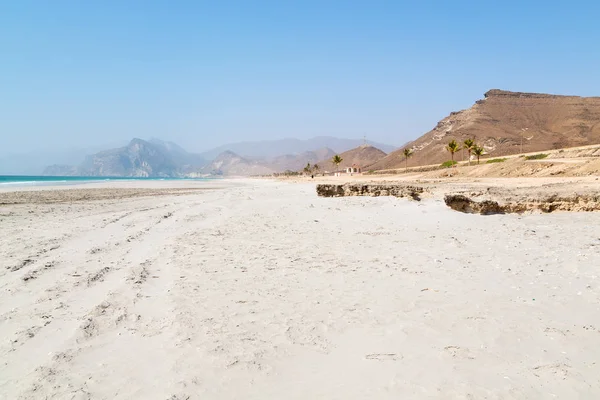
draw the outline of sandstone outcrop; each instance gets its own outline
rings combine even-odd
[[[485,215],[497,214],[516,213],[533,212],[537,211],[547,213],[557,211],[600,211],[600,195],[591,193],[586,194],[559,195],[555,194],[537,195],[501,199],[497,200],[489,198],[477,199],[477,197],[463,194],[451,194],[445,195],[444,200],[447,206],[454,210],[466,213],[473,213]]]
[[[379,196],[389,196],[409,198],[419,201],[421,197],[427,190],[422,187],[409,185],[393,184],[366,184],[319,184],[316,189],[319,196],[324,197],[366,196],[378,197]]]

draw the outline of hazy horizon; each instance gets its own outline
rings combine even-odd
[[[69,147],[68,145],[62,148],[31,150],[0,152],[0,156],[12,155],[41,154],[79,152],[79,154],[93,154],[105,150],[109,150],[127,146],[133,139],[140,139],[149,142],[156,140],[173,143],[180,146],[189,152],[199,154],[208,152],[223,147],[234,144],[270,142],[292,140],[309,141],[320,137],[327,138],[352,140],[361,142],[366,141],[370,143],[375,142],[368,137],[339,137],[327,135],[316,136],[303,138],[293,137],[284,137],[264,140],[251,138],[241,140],[237,142],[225,142],[208,148],[194,149],[190,149],[171,139],[158,137],[131,136],[130,138],[119,141],[107,142],[103,144],[99,143],[91,144],[87,146],[79,146]],[[399,144],[376,142],[388,146],[399,147]],[[0,149],[5,151],[8,149]]]
[[[340,153],[362,145],[366,138],[339,138],[328,136],[321,136],[306,139],[286,138],[263,141],[249,141],[231,142],[209,149],[201,151],[195,151],[184,148],[182,149],[192,155],[198,156],[208,162],[227,150],[245,158],[267,160],[286,155],[296,155],[326,148]],[[180,147],[178,143],[160,138],[135,137],[125,141],[82,148],[68,148],[57,150],[41,150],[30,152],[0,154],[0,175],[19,175],[36,176],[45,173],[47,167],[59,165],[76,167],[81,165],[87,157],[106,151],[112,152],[127,147],[130,142],[141,139],[152,144],[161,146],[162,144],[156,142],[173,143]],[[367,143],[387,152],[394,150],[397,146],[376,142],[366,139]]]
[[[100,3],[20,1],[0,4],[0,51],[5,59],[0,65],[0,155],[115,147],[135,137],[172,141],[193,152],[202,152],[227,143],[290,138],[306,139],[319,136],[359,139],[366,135],[369,140],[399,146],[424,134],[451,112],[467,108],[491,89],[589,96],[600,95],[599,53],[594,51],[599,35],[594,24],[600,5],[588,2],[570,2],[567,6],[545,2],[482,4],[464,1],[421,4],[328,2],[306,1],[300,3],[262,2],[234,2],[211,4],[183,1],[175,4],[107,1]]]

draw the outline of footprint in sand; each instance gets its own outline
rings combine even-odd
[[[564,363],[558,363],[552,364],[540,365],[533,368],[533,374],[539,378],[543,377],[548,378],[554,378],[559,377],[565,380],[568,374],[569,376],[569,371],[571,368],[571,366]]]
[[[365,356],[365,359],[369,360],[386,361],[397,361],[403,359],[403,356],[399,354],[393,353],[375,353],[373,354],[369,354]]]
[[[470,359],[470,360],[475,359],[475,357],[471,355],[469,349],[462,348],[457,346],[448,346],[443,349],[448,352],[453,358]]]

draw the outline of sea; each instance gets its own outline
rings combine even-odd
[[[163,178],[153,177],[149,178],[145,177],[100,177],[78,176],[30,176],[8,175],[0,175],[0,187],[19,186],[70,185],[86,183],[90,183],[106,181],[191,181],[205,181],[215,179],[213,178]]]

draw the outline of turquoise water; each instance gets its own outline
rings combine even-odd
[[[160,181],[164,180],[189,181],[204,181],[212,178],[164,178],[118,177],[106,177],[60,176],[28,176],[6,175],[0,175],[0,187],[7,185],[15,185],[19,186],[34,185],[46,185],[77,184],[89,182],[110,181]]]

